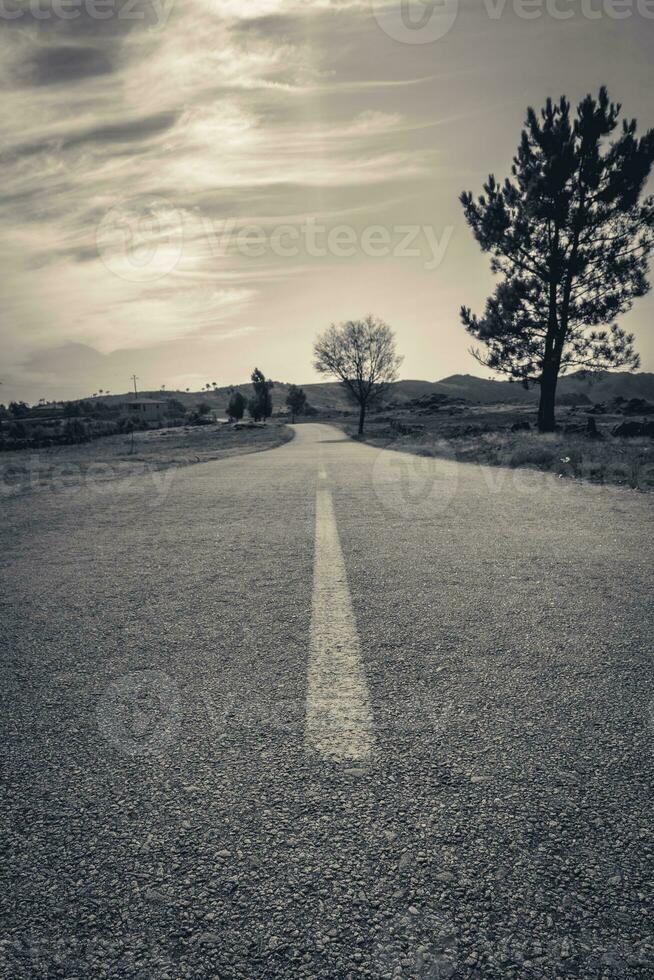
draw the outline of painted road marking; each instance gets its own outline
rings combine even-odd
[[[365,761],[371,757],[374,746],[374,725],[367,682],[361,659],[360,644],[334,512],[331,494],[327,487],[319,483],[316,498],[316,525],[312,614],[308,674],[308,685],[305,741],[308,748],[325,758],[340,761]]]

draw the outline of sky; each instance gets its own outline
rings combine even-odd
[[[311,363],[315,336],[331,323],[375,313],[392,325],[403,360],[401,377],[434,380],[456,373],[489,374],[469,354],[471,340],[459,322],[462,303],[480,312],[494,284],[487,263],[463,218],[458,198],[462,190],[480,191],[489,173],[507,176],[527,108],[564,93],[575,103],[604,83],[642,130],[653,126],[654,0],[368,0],[2,0],[0,7],[0,73],[3,88],[0,205],[0,401],[75,398],[99,391],[124,392],[136,373],[140,390],[197,388],[246,381],[255,365],[276,380],[306,384],[319,379]],[[650,293],[620,323],[635,333],[643,370],[654,370],[653,298]]]

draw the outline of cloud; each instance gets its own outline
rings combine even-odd
[[[114,69],[114,64],[108,52],[98,47],[65,45],[65,46],[44,47],[36,51],[31,62],[26,65],[26,76],[32,84],[39,86],[56,85],[72,82],[82,79],[111,73]]]
[[[233,218],[237,229],[252,222],[270,227],[283,219],[298,224],[320,214],[324,220],[353,220],[365,212],[380,214],[396,195],[398,173],[407,181],[428,175],[434,152],[421,145],[419,128],[425,123],[393,108],[371,107],[354,97],[351,104],[328,103],[330,89],[354,92],[367,86],[417,84],[417,80],[338,79],[335,66],[339,41],[330,35],[336,17],[350,11],[359,28],[367,5],[319,0],[256,0],[248,5],[220,0],[186,0],[173,6],[144,0],[135,8],[144,18],[93,20],[81,4],[78,20],[15,21],[0,38],[5,96],[0,108],[3,131],[0,231],[3,239],[0,332],[7,368],[19,377],[31,355],[68,344],[84,345],[105,356],[121,350],[153,349],[189,338],[246,337],[242,319],[273,289],[302,275],[309,269],[302,255],[292,260],[269,254],[256,263],[231,248],[217,252],[213,238],[218,221]],[[170,16],[157,22],[156,9]]]

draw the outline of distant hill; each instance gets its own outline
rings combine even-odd
[[[654,374],[645,372],[632,373],[628,372],[600,372],[592,376],[584,375],[583,371],[569,376],[564,376],[559,383],[560,395],[585,394],[593,402],[608,402],[619,396],[627,399],[632,398],[643,398],[649,401],[654,401]]]
[[[474,403],[523,403],[537,400],[537,392],[525,389],[522,385],[505,381],[500,381],[469,375],[453,375],[438,382],[433,386],[434,391],[452,398],[461,398]]]
[[[592,375],[581,371],[560,377],[557,391],[559,403],[588,399],[592,403],[610,401],[619,396],[627,399],[637,397],[654,400],[654,373],[600,372]],[[454,375],[436,383],[434,389],[451,397],[460,397],[476,403],[522,403],[537,402],[539,397],[538,385],[526,390],[520,383],[479,378],[471,375]]]
[[[391,385],[384,397],[384,404],[404,405],[427,395],[438,393],[453,399],[461,399],[474,404],[521,404],[536,403],[539,396],[538,386],[526,390],[518,383],[483,378],[471,375],[454,375],[435,382],[416,380],[402,380]],[[577,400],[590,403],[609,402],[620,395],[624,398],[643,398],[654,403],[654,373],[602,372],[592,375],[582,371],[560,378],[558,390],[559,404],[569,404]],[[174,397],[190,408],[201,401],[206,401],[214,411],[224,415],[231,391],[238,389],[247,398],[252,396],[252,388],[249,383],[205,391],[188,392],[172,391],[142,391],[140,397],[167,399]],[[342,385],[336,382],[303,384],[309,404],[322,412],[352,410],[352,406]],[[283,410],[289,384],[276,381],[272,391],[274,411]],[[124,401],[134,396],[126,393],[121,395],[100,396],[107,402]]]

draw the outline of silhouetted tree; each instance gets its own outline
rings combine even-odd
[[[183,403],[179,399],[173,398],[166,402],[166,415],[171,418],[181,418],[186,414],[186,409]]]
[[[247,400],[247,408],[248,412],[254,421],[260,421],[262,417],[261,412],[261,405],[257,397],[254,396]]]
[[[264,374],[256,367],[251,376],[251,380],[254,391],[254,398],[257,403],[258,420],[261,419],[265,420],[272,415],[272,401],[271,390],[274,386],[274,382],[265,378]],[[249,404],[247,409],[250,411]]]
[[[246,398],[238,391],[233,391],[230,397],[227,408],[229,417],[237,421],[242,420],[246,405]]]
[[[63,415],[66,417],[78,417],[81,413],[80,402],[70,401],[64,403],[63,410]]]
[[[307,400],[305,392],[302,388],[292,384],[289,388],[286,398],[286,404],[291,414],[292,423],[294,423],[296,415],[302,415],[305,411]]]
[[[576,118],[570,118],[570,103],[563,96],[557,105],[548,100],[539,117],[530,107],[510,178],[499,186],[492,174],[477,201],[470,192],[461,195],[465,216],[483,250],[492,253],[491,269],[503,277],[479,318],[464,306],[460,313],[467,331],[487,346],[487,352],[471,351],[481,363],[524,383],[540,383],[539,430],[548,432],[555,428],[555,403],[558,375],[574,365],[595,370],[619,366],[638,367],[639,359],[633,348],[633,337],[614,323],[609,330],[601,329],[647,291],[647,259],[654,244],[654,199],[639,200],[654,159],[654,130],[638,139],[635,120],[624,121],[620,136],[606,145],[606,140],[617,127],[621,106],[610,103],[606,89],[601,87],[597,101],[589,95],[578,105]]]
[[[395,379],[403,358],[397,355],[393,330],[383,321],[369,314],[364,320],[344,322],[340,325],[332,325],[319,337],[314,346],[315,367],[318,372],[332,375],[340,380],[359,407],[358,434],[363,435],[367,408]]]
[[[29,413],[29,407],[27,403],[23,401],[13,401],[9,403],[9,412],[14,418],[18,419],[26,417]]]

